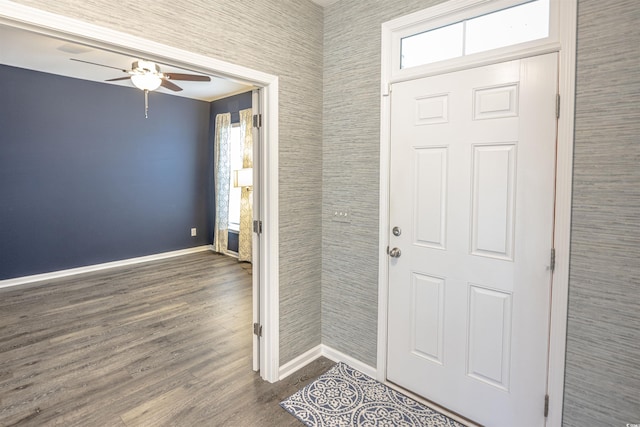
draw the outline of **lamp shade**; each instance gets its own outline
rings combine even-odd
[[[253,180],[253,168],[242,168],[244,169],[234,170],[234,187],[248,187],[252,186]]]
[[[132,74],[131,79],[132,83],[138,88],[142,90],[147,90],[152,91],[158,88],[162,84],[162,79],[157,75],[149,73],[144,73],[142,74]]]

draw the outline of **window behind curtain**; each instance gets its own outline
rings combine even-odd
[[[240,128],[239,123],[234,123],[232,126],[229,137],[230,153],[230,168],[231,172],[229,182],[229,230],[239,231],[240,216],[241,187],[234,187],[234,171],[243,168],[240,134]]]

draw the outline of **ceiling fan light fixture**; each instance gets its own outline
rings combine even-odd
[[[138,88],[142,90],[146,90],[151,91],[158,89],[162,82],[162,79],[158,75],[149,73],[145,73],[143,74],[132,74],[131,79],[132,83]]]

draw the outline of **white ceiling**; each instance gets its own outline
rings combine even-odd
[[[130,80],[114,82],[104,82],[109,79],[127,76],[120,70],[130,69],[132,62],[142,59],[71,42],[12,27],[0,25],[0,38],[2,46],[0,50],[0,64],[12,66],[81,79],[134,88]],[[173,81],[184,90],[176,92],[160,87],[157,92],[206,101],[211,101],[252,89],[252,87],[239,82],[210,75],[212,82]],[[159,63],[162,72],[202,74],[164,64]],[[107,65],[118,69],[103,67],[70,60],[72,58]]]

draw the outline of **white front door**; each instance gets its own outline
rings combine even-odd
[[[544,426],[544,398],[546,393],[551,282],[550,257],[553,233],[556,130],[557,54],[549,54],[393,84],[391,94],[390,241],[387,379],[461,415],[487,426]]]

